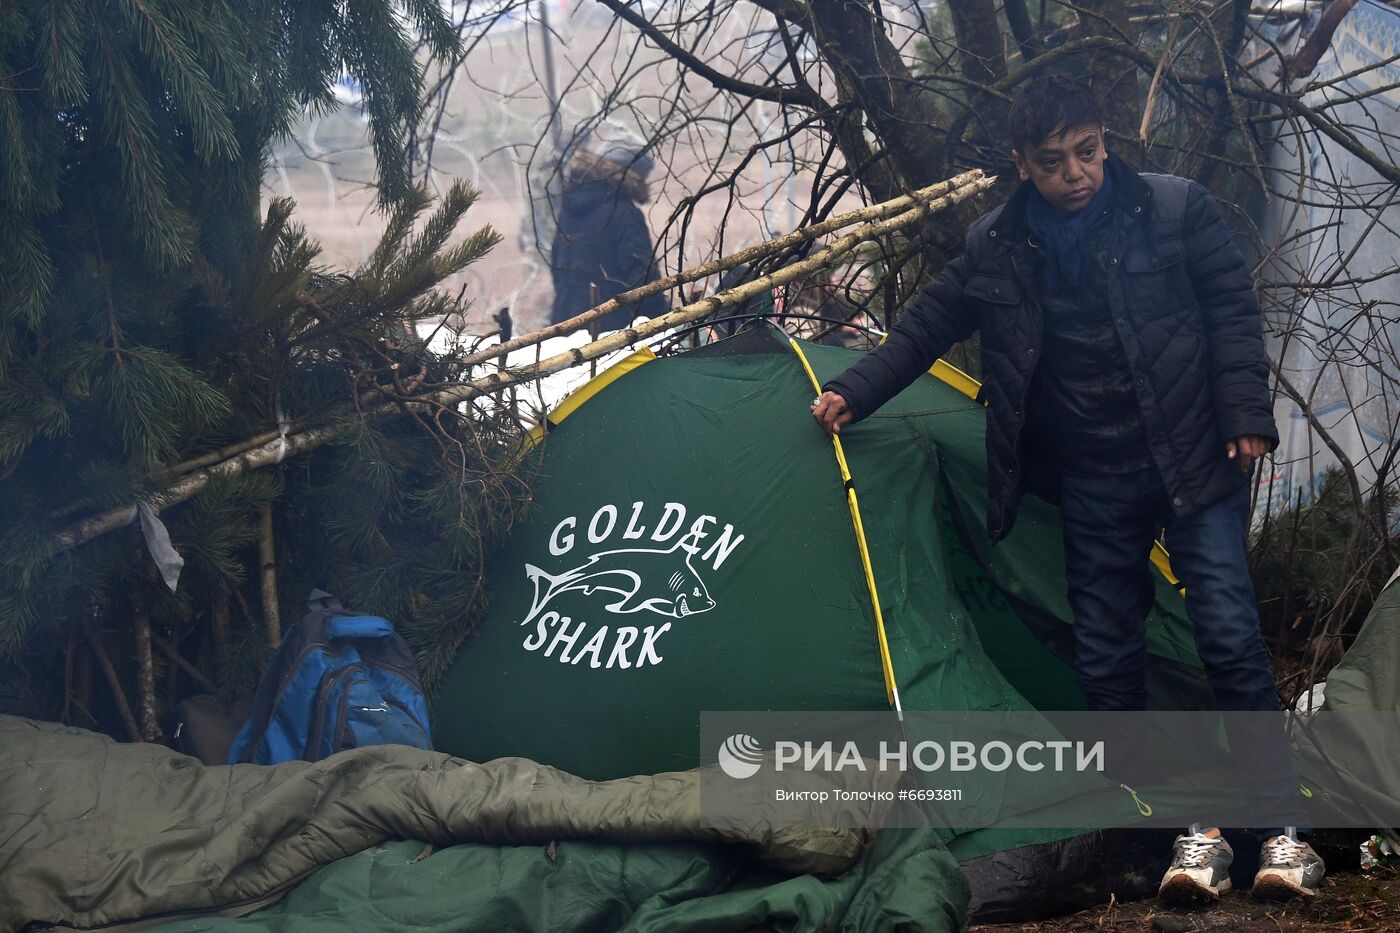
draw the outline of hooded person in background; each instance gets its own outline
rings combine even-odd
[[[585,136],[571,154],[565,167],[563,195],[550,257],[554,286],[554,298],[551,322],[558,323],[658,277],[652,255],[651,236],[640,206],[649,200],[647,177],[654,166],[641,139],[605,123]],[[609,314],[594,325],[597,331],[614,330],[629,326],[637,315],[650,318],[666,312],[665,296],[659,294]]]

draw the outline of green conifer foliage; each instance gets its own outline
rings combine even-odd
[[[271,650],[259,552],[269,506],[282,627],[293,625],[311,585],[337,590],[348,604],[382,612],[409,629],[430,670],[444,665],[479,605],[481,548],[522,497],[509,460],[514,428],[471,413],[403,408],[401,417],[373,417],[370,412],[465,375],[453,358],[432,353],[413,334],[417,319],[463,310],[463,296],[435,289],[495,245],[495,233],[457,234],[476,193],[457,185],[435,204],[409,177],[404,138],[420,104],[424,61],[458,52],[457,36],[436,0],[7,0],[0,12],[0,708],[152,737],[179,697],[212,687],[228,696],[248,691]],[[362,269],[331,271],[293,220],[289,201],[260,202],[262,164],[270,144],[306,111],[333,107],[333,83],[346,73],[360,80],[378,166],[377,190],[390,220],[383,243]],[[55,546],[56,533],[102,510],[147,500],[202,463],[279,427],[338,426],[337,441],[265,469],[228,477],[161,516],[186,563],[174,594],[159,581],[137,523],[66,550]]]

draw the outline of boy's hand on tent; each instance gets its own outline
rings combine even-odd
[[[839,433],[842,426],[850,424],[854,418],[844,398],[836,392],[826,390],[814,402],[812,408],[813,417],[828,435]]]
[[[1260,436],[1242,436],[1227,442],[1226,447],[1228,459],[1239,460],[1241,471],[1246,473],[1251,471],[1256,460],[1269,452],[1269,442],[1267,438]]]

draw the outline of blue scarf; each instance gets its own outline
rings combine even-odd
[[[1083,208],[1073,213],[1065,213],[1056,209],[1032,187],[1027,203],[1025,216],[1030,232],[1040,242],[1045,253],[1045,284],[1052,290],[1062,292],[1078,289],[1088,235],[1105,217],[1105,212],[1113,202],[1113,186],[1110,174],[1106,171],[1100,188]]]

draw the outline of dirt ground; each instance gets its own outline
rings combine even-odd
[[[1152,899],[1120,904],[1116,902],[1057,919],[1028,923],[977,925],[971,928],[982,933],[1086,933],[1090,931],[1255,931],[1352,931],[1400,931],[1400,871],[1391,868],[1363,874],[1349,870],[1326,878],[1318,895],[1306,903],[1301,899],[1283,903],[1265,904],[1254,900],[1245,892],[1231,892],[1210,908],[1195,910],[1169,910],[1161,907]]]

